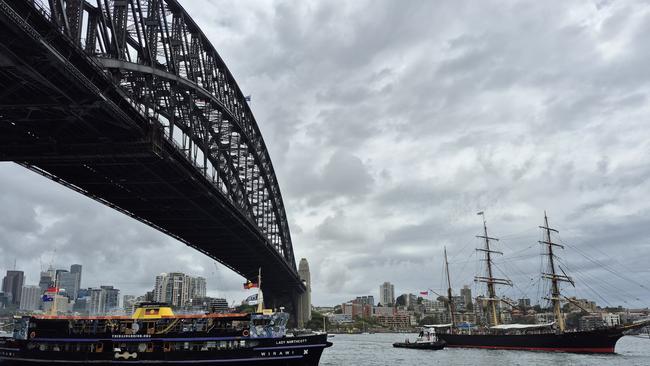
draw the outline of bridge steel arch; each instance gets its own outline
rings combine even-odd
[[[218,192],[250,229],[284,261],[283,265],[292,277],[288,283],[302,293],[304,286],[298,278],[287,217],[280,190],[269,154],[246,97],[214,47],[177,0],[21,0],[0,0],[0,7],[5,23],[28,34],[45,56],[65,66],[66,78],[76,77],[76,83],[91,91],[87,101],[67,101],[64,107],[43,103],[30,107],[23,103],[26,96],[14,103],[0,103],[1,142],[0,160],[12,160],[81,192],[171,235],[208,254],[212,254],[157,222],[133,213],[129,209],[82,188],[83,184],[67,181],[48,170],[43,159],[56,155],[61,159],[95,155],[94,161],[100,160],[102,155],[123,153],[127,149],[133,158],[144,140],[147,155],[150,149],[159,155],[181,155],[194,174],[199,173],[213,191]],[[129,136],[132,130],[145,137],[136,148],[132,142],[121,147],[112,136],[110,146],[76,144],[62,137],[48,145],[43,136],[37,137],[36,127],[22,128],[20,122],[33,122],[34,116],[47,120],[51,114],[60,120],[80,120],[87,130],[100,135],[109,124],[113,133]],[[7,36],[0,49],[11,68],[22,62],[18,72],[0,74],[0,86],[30,78],[46,88],[72,94],[62,82],[44,75],[44,71],[27,69],[20,48]],[[245,273],[230,262],[221,262],[250,279],[254,273]],[[61,158],[61,151],[67,151],[66,157]],[[87,122],[92,119],[104,124]],[[47,72],[55,73],[51,65]]]

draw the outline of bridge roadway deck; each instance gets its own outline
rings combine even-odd
[[[17,162],[45,176],[148,224],[217,260],[250,279],[262,268],[264,291],[277,297],[304,292],[304,287],[296,272],[269,243],[254,222],[241,213],[185,156],[172,141],[162,137],[154,122],[149,120],[129,102],[107,73],[51,26],[45,17],[32,16],[28,19],[13,19],[5,2],[0,0],[0,129],[0,160]],[[13,2],[12,7],[20,14],[19,2]],[[157,253],[151,260],[164,258],[164,253]]]

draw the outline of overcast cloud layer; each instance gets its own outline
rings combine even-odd
[[[474,250],[482,224],[475,212],[485,210],[491,235],[503,238],[496,246],[506,253],[497,266],[518,285],[503,292],[510,297],[541,297],[544,288],[539,282],[539,230],[545,209],[567,247],[562,253],[566,269],[578,281],[576,289],[567,288],[567,294],[590,298],[602,305],[646,306],[650,304],[650,215],[650,163],[650,102],[650,5],[640,1],[480,1],[181,1],[226,61],[245,94],[252,94],[252,108],[264,136],[277,172],[289,218],[296,256],[308,258],[312,272],[314,304],[333,305],[362,294],[378,295],[379,283],[393,281],[398,293],[442,288],[442,247],[449,249],[453,287],[469,284],[479,268]],[[125,294],[141,294],[152,287],[154,275],[164,271],[183,271],[208,278],[209,293],[238,301],[245,297],[239,276],[160,233],[15,165],[0,164],[0,271],[12,267],[15,257],[31,283],[36,283],[39,266],[82,263],[85,271],[84,286],[115,284]]]

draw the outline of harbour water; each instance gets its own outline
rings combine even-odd
[[[408,338],[415,340],[416,334],[358,334],[354,335],[338,334],[333,338],[328,339],[334,343],[333,347],[325,350],[320,365],[325,366],[363,365],[371,366],[398,365],[460,365],[485,366],[524,365],[609,366],[650,366],[650,339],[627,336],[618,341],[616,348],[617,354],[611,355],[591,355],[518,351],[468,349],[446,349],[439,351],[427,351],[393,348],[392,343]]]

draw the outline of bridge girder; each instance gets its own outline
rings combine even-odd
[[[121,96],[160,132],[160,138],[177,148],[191,164],[239,210],[295,272],[296,266],[286,213],[272,163],[260,131],[245,97],[218,53],[197,25],[176,0],[98,0],[94,2],[79,0],[36,0],[31,4],[52,22],[65,38],[86,54],[94,64],[105,71],[111,81],[119,87]],[[76,116],[82,121],[85,108],[111,110],[117,127],[126,129],[134,127],[124,108],[106,99],[85,104],[76,104],[72,96],[66,103],[56,100],[50,105],[42,104],[24,108],[25,120],[37,115],[45,121],[61,114]],[[0,111],[21,109],[24,105],[0,105]],[[105,91],[92,84],[86,86],[97,90],[99,96]],[[70,151],[83,150],[83,145],[69,147]],[[114,145],[107,144],[106,150],[117,150]],[[9,4],[21,0],[0,0]],[[14,114],[14,121],[23,121]]]

